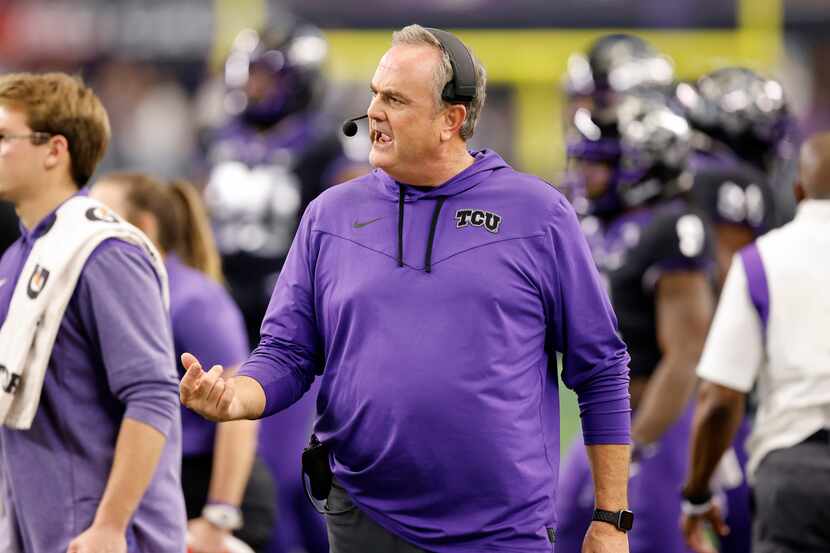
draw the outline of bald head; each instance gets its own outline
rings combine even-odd
[[[812,199],[830,199],[830,132],[814,134],[803,144],[800,154],[800,166],[799,164],[801,186],[806,197]]]

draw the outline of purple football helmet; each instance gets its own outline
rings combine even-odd
[[[310,108],[319,98],[322,81],[321,68],[327,56],[328,45],[320,30],[310,25],[302,24],[271,28],[261,31],[246,28],[237,35],[225,64],[226,108],[232,115],[241,116],[252,124],[265,127],[275,124],[288,115]]]
[[[672,196],[688,185],[687,180],[679,178],[684,172],[691,149],[691,130],[688,122],[669,107],[664,97],[659,95],[628,95],[623,98],[616,107],[591,112],[583,108],[577,110],[567,148],[569,160],[579,160],[605,164],[611,171],[607,184],[601,193],[590,193],[578,163],[572,163],[567,182],[572,201],[580,213],[601,216],[610,216],[624,209],[648,203],[658,198]]]

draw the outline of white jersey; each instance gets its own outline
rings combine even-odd
[[[752,434],[747,445],[750,456],[748,467],[750,480],[764,456],[771,451],[796,445],[818,430],[830,427],[830,294],[827,289],[830,284],[830,200],[811,200],[801,203],[794,221],[765,235],[734,257],[697,372],[701,378],[743,392],[749,392],[757,381],[759,407]]]

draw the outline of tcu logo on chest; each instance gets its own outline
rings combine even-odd
[[[455,216],[457,223],[456,227],[461,228],[471,226],[483,227],[488,231],[492,233],[498,233],[502,218],[498,214],[489,211],[474,209],[460,209],[456,211]]]

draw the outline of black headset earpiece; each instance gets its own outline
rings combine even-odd
[[[477,77],[476,68],[471,53],[461,41],[451,33],[437,28],[425,28],[440,42],[443,49],[448,55],[453,71],[453,79],[446,84],[442,92],[442,99],[449,103],[471,103],[475,98]]]

